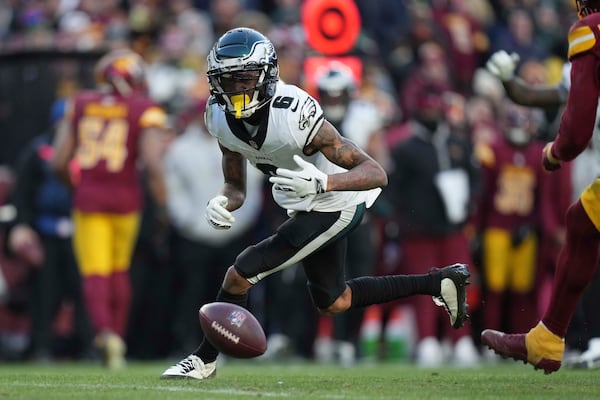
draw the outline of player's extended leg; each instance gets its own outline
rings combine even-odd
[[[362,277],[348,281],[347,285],[351,288],[352,293],[351,308],[361,307],[388,302],[409,296],[423,294],[432,296],[435,304],[445,308],[449,316],[451,325],[456,329],[460,328],[469,317],[467,311],[466,287],[469,283],[470,274],[466,264],[457,263],[443,268],[432,268],[430,274],[416,275],[400,275],[369,277]]]
[[[503,357],[508,357],[530,363],[537,369],[543,369],[548,374],[558,370],[561,366],[564,349],[564,337],[576,306],[586,286],[597,270],[600,246],[600,234],[594,222],[588,216],[580,200],[570,207],[566,215],[567,229],[566,242],[560,253],[557,264],[551,301],[545,314],[541,321],[526,334],[507,334],[494,330],[484,330],[481,335],[482,342]]]
[[[170,367],[161,375],[160,379],[184,379],[188,378],[197,379],[213,378],[216,374],[216,360],[218,355],[218,351],[205,337],[199,347],[191,354],[179,362]],[[230,267],[227,272],[222,286],[217,295],[215,302],[229,302],[240,306],[246,308],[247,304],[248,290],[253,286],[236,271],[235,267]]]

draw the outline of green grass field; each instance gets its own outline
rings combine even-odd
[[[573,400],[600,399],[600,370],[571,370],[565,369],[548,376],[520,363],[507,362],[475,369],[446,368],[427,370],[404,364],[360,365],[349,369],[305,363],[277,363],[229,361],[220,365],[217,377],[206,381],[159,380],[158,377],[170,362],[130,363],[125,370],[109,371],[96,364],[74,363],[59,363],[47,365],[0,363],[0,400],[30,399],[87,399],[159,400],[168,399],[331,399],[335,400],[408,399],[494,399],[513,400],[550,399]]]

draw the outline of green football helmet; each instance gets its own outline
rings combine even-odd
[[[264,35],[252,29],[243,27],[231,29],[220,37],[209,53],[207,60],[208,67],[207,76],[211,93],[226,112],[238,118],[248,118],[271,100],[274,95],[279,76],[277,57],[273,44]],[[245,89],[240,89],[239,82],[246,82]]]

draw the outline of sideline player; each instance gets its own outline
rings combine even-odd
[[[216,300],[246,306],[248,290],[262,279],[298,262],[302,262],[314,304],[324,315],[333,315],[350,309],[394,300],[411,295],[421,294],[434,296],[437,303],[447,308],[453,328],[460,328],[467,317],[465,288],[470,274],[466,265],[458,264],[434,270],[427,274],[372,277],[366,276],[345,281],[344,270],[347,246],[346,235],[359,224],[366,208],[371,206],[387,182],[386,173],[379,164],[358,147],[344,137],[325,119],[320,105],[301,88],[279,82],[277,58],[273,45],[263,34],[248,28],[235,28],[221,36],[208,55],[208,78],[212,95],[207,106],[205,116],[209,132],[218,139],[223,154],[222,165],[225,180],[222,192],[208,202],[206,213],[208,222],[217,229],[229,229],[235,221],[233,211],[243,205],[245,194],[246,159],[270,177],[273,198],[278,205],[287,210],[290,218],[279,227],[274,234],[240,253],[226,274]],[[195,352],[169,368],[161,375],[163,379],[184,378],[205,379],[215,375],[218,351],[205,339]]]
[[[550,303],[540,322],[526,334],[510,334],[488,329],[481,333],[482,342],[500,355],[530,363],[537,369],[543,369],[547,375],[561,368],[565,345],[564,339],[573,314],[584,291],[596,272],[600,255],[600,179],[595,179],[569,208],[566,215],[566,241],[558,257]],[[580,20],[570,28],[568,57],[571,64],[571,85],[557,138],[545,146],[542,156],[542,164],[547,171],[557,171],[563,162],[571,161],[587,148],[593,134],[600,87],[600,77],[597,70],[600,15],[600,0],[574,0]]]
[[[129,268],[139,226],[143,187],[140,179],[139,162],[145,167],[149,187],[159,203],[164,204],[164,186],[160,156],[161,138],[167,120],[165,112],[147,96],[144,63],[140,56],[128,50],[114,50],[100,59],[96,67],[98,89],[78,93],[71,101],[66,128],[60,132],[56,140],[56,151],[52,166],[61,179],[73,187],[74,193],[73,215],[74,229],[74,248],[82,279],[84,299],[95,334],[94,344],[103,352],[104,361],[109,368],[122,367],[125,362],[125,347],[124,338],[128,317],[131,294]],[[69,163],[75,156],[80,168],[80,175],[75,179],[70,172]]]

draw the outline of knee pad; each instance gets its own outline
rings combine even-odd
[[[326,309],[334,303],[337,298],[341,295],[343,291],[336,291],[339,293],[333,293],[332,289],[328,291],[325,289],[308,282],[307,285],[313,303],[318,309],[322,310]]]
[[[259,251],[256,248],[256,246],[249,246],[240,253],[236,258],[234,263],[234,267],[241,276],[245,278],[249,278],[254,276],[258,274],[258,266],[262,265],[263,258]]]
[[[289,246],[281,237],[273,236],[264,240],[258,244],[249,246],[238,255],[234,263],[234,267],[239,274],[244,278],[249,279],[278,267],[281,261],[280,253],[288,250]]]

